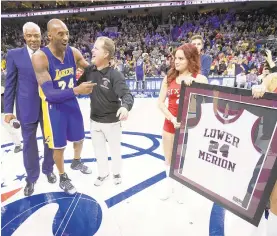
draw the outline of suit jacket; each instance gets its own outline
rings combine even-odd
[[[38,85],[30,57],[28,53],[27,47],[13,49],[8,52],[7,57],[7,68],[6,83],[4,97],[5,101],[4,112],[7,113],[13,113],[14,107],[14,103],[16,100],[16,115],[18,120],[22,123],[33,123],[37,122],[39,117],[40,111],[41,101],[38,92]]]
[[[1,113],[4,113],[4,92],[6,77],[5,73],[2,71],[1,74]]]
[[[208,78],[212,62],[212,58],[208,55],[205,54],[201,55],[201,74],[207,77]]]

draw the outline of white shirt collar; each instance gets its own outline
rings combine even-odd
[[[27,46],[27,50],[30,57],[31,57],[34,52],[34,51]]]

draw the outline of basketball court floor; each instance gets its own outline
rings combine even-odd
[[[90,100],[82,97],[79,101],[84,117],[86,133],[82,158],[93,170],[91,175],[84,175],[80,172],[71,170],[70,165],[73,155],[72,143],[68,143],[65,153],[65,169],[79,193],[72,196],[62,192],[57,183],[52,185],[47,182],[46,178],[42,173],[36,185],[34,194],[26,198],[23,193],[26,173],[23,164],[22,152],[16,154],[12,153],[14,148],[6,131],[1,126],[1,199],[2,203],[1,212],[1,236],[52,236],[89,236],[93,235],[100,236],[251,236],[256,231],[255,227],[191,190],[185,187],[182,191],[183,204],[178,203],[174,194],[166,202],[159,199],[165,174],[164,170],[161,134],[164,119],[157,107],[157,98],[136,98],[133,109],[130,113],[128,121],[123,122],[123,128],[122,151],[124,162],[122,177],[123,181],[121,185],[115,186],[111,178],[99,187],[95,187],[93,183],[97,176],[97,169],[89,129]],[[42,160],[43,150],[41,132],[37,133],[40,154]],[[54,172],[58,174],[56,168]]]

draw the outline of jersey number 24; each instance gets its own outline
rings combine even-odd
[[[215,141],[211,140],[210,143],[208,151],[213,153],[216,154],[218,153],[218,149],[220,153],[221,151],[222,156],[226,158],[228,157],[229,151],[229,145],[225,144],[224,144],[220,147],[219,148],[219,143]]]
[[[71,78],[68,83],[68,86],[67,83],[64,81],[60,81],[59,80],[58,85],[61,89],[62,90],[63,90],[67,87],[68,88],[74,88],[74,82],[73,78]]]

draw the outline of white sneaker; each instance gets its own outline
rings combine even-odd
[[[169,199],[172,194],[173,190],[172,179],[168,177],[166,178],[165,178],[163,183],[162,183],[160,196],[160,200],[164,200],[162,201]]]
[[[104,181],[108,179],[109,175],[108,175],[104,177],[100,177],[100,176],[95,180],[94,185],[97,186],[101,186],[104,182]]]
[[[116,185],[121,184],[122,181],[121,176],[120,174],[116,174],[118,175],[114,175],[114,184]]]
[[[174,197],[177,202],[177,203],[182,204],[183,204],[185,200],[184,187],[184,186],[179,183],[180,182],[175,181],[174,186]]]

